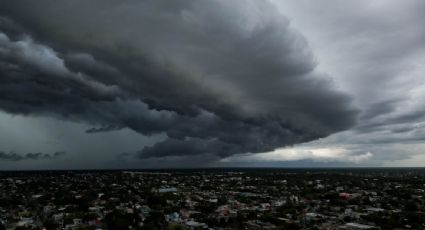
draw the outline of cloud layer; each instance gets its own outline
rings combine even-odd
[[[86,131],[90,133],[129,128],[145,135],[164,133],[169,138],[150,147],[146,147],[137,153],[141,158],[162,156],[208,154],[223,157],[239,153],[254,153],[270,151],[280,147],[313,140],[349,128],[355,123],[357,112],[351,105],[351,98],[337,90],[327,75],[315,71],[316,61],[306,41],[272,5],[264,1],[176,1],[172,3],[164,1],[89,1],[77,0],[64,3],[51,0],[19,0],[15,1],[0,1],[0,12],[3,16],[0,23],[0,109],[13,114],[48,116],[91,124],[95,127]]]
[[[400,160],[424,153],[425,128],[424,124],[425,118],[425,80],[424,76],[425,70],[425,28],[422,23],[425,19],[425,2],[420,0],[400,1],[385,0],[369,1],[365,0],[347,1],[330,0],[325,4],[311,4],[309,0],[291,1],[275,1],[279,9],[291,19],[293,25],[302,31],[307,38],[319,61],[318,69],[332,74],[337,84],[354,98],[354,102],[361,111],[357,125],[346,131],[335,134],[320,141],[316,141],[299,147],[307,146],[311,148],[343,148],[348,149],[354,154],[362,154],[366,152],[373,152],[373,157],[367,162],[372,162],[376,165],[388,164]],[[421,162],[414,165],[425,164]]]
[[[300,148],[290,148],[278,149],[272,152],[255,154],[247,154],[237,155],[227,158],[222,159],[221,162],[274,162],[291,161],[312,160],[318,162],[345,162],[357,164],[366,162],[371,159],[374,155],[370,152],[362,153],[355,153],[349,149],[339,148],[314,148],[302,147]]]
[[[56,152],[52,154],[44,153],[36,152],[38,153],[33,153],[19,154],[12,152],[7,153],[2,151],[0,151],[0,161],[14,161],[33,160],[52,160],[60,158],[66,155],[66,152]]]

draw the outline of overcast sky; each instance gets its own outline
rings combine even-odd
[[[198,1],[134,0],[75,0],[66,2],[53,0],[0,0],[0,169],[55,169],[189,167],[268,167],[425,166],[425,26],[425,2],[421,0],[356,0],[351,1],[271,0],[267,1],[225,0]]]

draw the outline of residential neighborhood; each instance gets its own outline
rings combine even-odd
[[[0,173],[0,229],[47,229],[64,229],[68,230],[95,229],[348,229],[425,229],[425,206],[424,202],[425,170],[421,169],[366,170],[352,169],[296,169],[292,170],[264,169],[235,170],[227,169],[200,169],[195,170],[117,171],[72,171],[6,172]]]

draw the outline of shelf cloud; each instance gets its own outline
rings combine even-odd
[[[165,1],[99,0],[88,1],[80,0],[61,2],[50,0],[0,1],[0,109],[11,114],[34,116],[44,116],[89,124],[93,126],[87,133],[105,132],[128,128],[144,135],[165,134],[167,138],[151,146],[143,148],[135,154],[140,158],[208,154],[225,157],[235,154],[272,151],[277,148],[313,140],[350,128],[356,123],[358,112],[353,106],[351,97],[337,88],[327,75],[316,70],[316,59],[307,41],[273,5],[266,1],[198,1],[190,0],[169,2]]]

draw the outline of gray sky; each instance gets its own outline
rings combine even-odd
[[[397,1],[347,1],[327,0],[326,4],[306,0],[292,1],[281,0],[259,1],[162,1],[104,0],[59,2],[52,0],[0,0],[0,169],[126,168],[232,166],[424,166],[425,110],[425,29],[421,22],[425,21],[425,3],[419,0]]]

